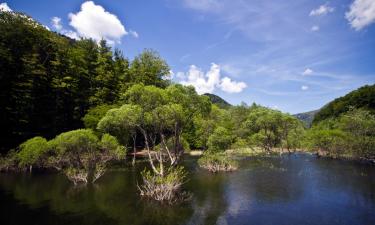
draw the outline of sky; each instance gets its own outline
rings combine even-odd
[[[296,113],[319,109],[330,101],[364,85],[375,83],[375,0],[333,0],[329,1],[317,0],[104,0],[85,1],[17,0],[0,0],[0,9],[23,12],[31,16],[49,29],[76,39],[83,37],[98,40],[104,38],[115,48],[121,49],[126,57],[131,59],[145,49],[154,49],[166,60],[171,68],[172,81],[186,85],[194,85],[198,93],[215,93],[232,104],[244,102],[248,104],[256,103],[290,113]]]

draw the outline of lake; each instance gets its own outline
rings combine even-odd
[[[189,180],[184,186],[193,196],[189,202],[171,206],[151,202],[140,198],[137,191],[137,182],[140,182],[139,172],[143,169],[145,163],[139,163],[134,169],[130,166],[109,171],[94,185],[86,187],[74,187],[63,175],[50,173],[16,174],[0,174],[0,224],[29,225],[57,224],[72,225],[100,224],[107,225],[117,224],[130,225],[172,225],[176,224],[203,225],[209,224],[232,225],[248,224],[261,225],[300,225],[304,224],[319,225],[375,225],[375,167],[351,162],[326,159],[319,159],[312,155],[302,154],[294,154],[264,158],[241,159],[239,170],[235,172],[212,174],[198,168],[195,157],[186,157],[184,163],[190,175]]]

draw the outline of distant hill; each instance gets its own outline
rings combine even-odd
[[[328,118],[333,118],[337,117],[341,114],[349,110],[350,107],[367,109],[375,114],[375,85],[367,85],[353,91],[342,97],[336,99],[324,106],[319,112],[314,115],[313,124],[317,123]]]
[[[220,97],[214,94],[206,93],[204,95],[209,97],[211,102],[214,104],[215,104],[221,108],[227,108],[233,105],[230,104],[226,101]]]
[[[315,111],[311,111],[302,113],[294,114],[293,116],[297,118],[303,122],[306,126],[307,127],[311,127],[311,125],[315,115],[320,111],[318,110],[313,110]]]

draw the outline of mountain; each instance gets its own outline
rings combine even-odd
[[[347,111],[352,107],[355,108],[363,108],[375,114],[375,84],[373,85],[367,85],[359,88],[353,91],[342,97],[336,99],[324,106],[323,106],[321,110],[315,114],[313,121],[313,125],[323,120],[330,118],[334,118]]]
[[[294,114],[293,116],[297,118],[303,122],[306,126],[307,127],[311,127],[311,125],[315,115],[320,111],[318,110],[313,110],[315,111],[311,111],[302,113]]]
[[[220,97],[214,94],[206,93],[204,95],[209,97],[211,102],[214,104],[215,104],[221,108],[227,108],[233,105],[230,104],[226,101]]]

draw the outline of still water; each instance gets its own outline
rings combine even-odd
[[[301,225],[305,224],[318,225],[375,225],[375,167],[355,163],[316,158],[310,155],[297,154],[278,157],[249,159],[241,160],[239,172],[212,174],[197,168],[196,159],[192,157],[186,158],[184,163],[191,175],[184,187],[193,194],[191,201],[175,206],[162,206],[153,202],[144,201],[138,196],[136,187],[140,172],[144,166],[141,162],[136,168],[128,167],[109,171],[92,187],[73,187],[64,176],[56,174],[0,174],[0,225],[31,225],[55,224],[74,225],[98,224],[109,225],[115,224],[132,225],[172,225],[176,224],[207,225],[211,224],[234,225],[246,224],[263,225]]]

